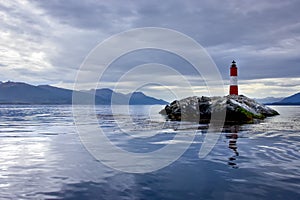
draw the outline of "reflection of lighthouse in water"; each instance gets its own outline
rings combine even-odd
[[[240,155],[239,154],[237,150],[237,146],[238,132],[239,126],[237,125],[233,125],[235,126],[231,126],[230,129],[231,133],[228,133],[226,136],[227,139],[229,139],[229,144],[228,148],[232,149],[234,153],[234,155],[229,158],[228,164],[234,168],[238,168],[238,167],[235,161],[236,161],[236,157]]]

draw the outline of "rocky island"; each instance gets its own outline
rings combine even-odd
[[[194,121],[195,119],[199,120],[199,123],[209,123],[211,119],[212,113],[218,114],[219,113],[225,115],[225,124],[237,124],[254,123],[264,119],[267,117],[272,116],[279,115],[279,113],[273,109],[257,102],[254,100],[243,95],[230,95],[222,97],[204,97],[206,96],[198,97],[190,97],[178,100],[173,101],[170,105],[166,105],[164,109],[159,113],[165,115],[167,119],[174,121]]]

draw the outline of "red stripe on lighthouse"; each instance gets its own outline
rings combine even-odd
[[[238,88],[237,77],[238,73],[237,72],[237,68],[235,62],[236,61],[233,61],[230,69],[230,89],[229,94],[232,95],[238,95]]]

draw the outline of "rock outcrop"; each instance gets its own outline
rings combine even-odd
[[[236,124],[253,123],[257,121],[262,120],[270,116],[279,115],[279,113],[273,109],[259,103],[254,100],[242,95],[229,95],[224,97],[189,97],[178,101],[178,100],[173,101],[170,105],[167,105],[164,109],[160,111],[160,114],[166,115],[167,119],[178,121],[196,121],[200,123],[210,123],[212,115],[215,118],[219,116],[221,120],[225,120],[225,124]]]

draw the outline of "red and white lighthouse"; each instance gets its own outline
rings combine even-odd
[[[237,68],[236,63],[233,59],[232,64],[230,68],[230,90],[229,94],[232,95],[238,95],[238,85],[237,80],[238,82],[237,77]]]

